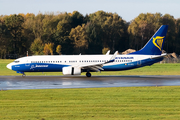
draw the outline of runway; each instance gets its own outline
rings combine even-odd
[[[51,89],[70,88],[90,88],[109,87],[121,87],[150,86],[176,86],[180,85],[180,76],[93,76],[90,78],[88,78],[84,76],[38,76],[28,76],[24,77],[18,76],[0,76],[0,90],[6,90],[25,89]]]

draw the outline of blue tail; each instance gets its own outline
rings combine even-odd
[[[162,25],[157,31],[151,38],[147,43],[141,50],[131,53],[129,54],[133,54],[148,55],[161,55],[164,42],[165,38],[166,38],[166,34],[168,29],[168,25]]]

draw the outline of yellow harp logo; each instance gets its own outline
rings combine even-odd
[[[164,36],[163,37],[159,36],[155,36],[157,37],[153,38],[153,43],[156,47],[160,49],[160,52],[162,47]]]

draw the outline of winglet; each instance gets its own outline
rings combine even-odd
[[[112,56],[110,60],[111,60],[115,59],[116,55],[117,57],[118,51],[116,51],[113,56]]]
[[[115,59],[118,53],[118,51],[116,51],[112,57],[111,57],[109,61],[105,62],[107,63],[114,62]]]
[[[109,49],[106,54],[107,55],[109,55],[110,51]]]

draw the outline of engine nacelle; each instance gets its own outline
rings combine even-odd
[[[63,67],[62,70],[63,75],[81,75],[81,68],[77,67]]]

